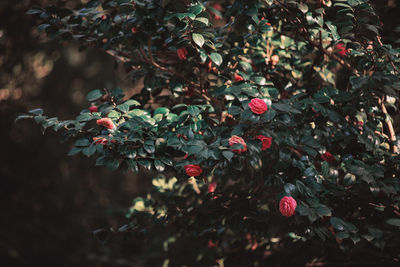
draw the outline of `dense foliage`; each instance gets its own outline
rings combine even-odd
[[[369,1],[358,0],[308,1],[238,0],[214,2],[208,1],[128,0],[91,1],[79,11],[56,7],[31,9],[28,13],[38,15],[43,21],[37,30],[44,31],[53,39],[79,41],[83,49],[100,48],[123,63],[133,80],[143,79],[143,88],[140,93],[125,97],[122,89],[96,89],[86,96],[91,105],[74,119],[65,121],[45,116],[40,108],[18,118],[33,118],[45,129],[60,131],[65,139],[71,138],[76,142],[69,155],[81,153],[87,156],[97,156],[96,165],[106,165],[109,169],[139,172],[143,168],[160,173],[153,179],[154,190],[146,197],[135,199],[128,217],[132,220],[119,230],[131,232],[144,241],[148,250],[143,259],[148,264],[192,265],[234,264],[235,259],[245,255],[252,264],[260,263],[270,252],[294,242],[317,240],[326,246],[334,245],[346,250],[361,244],[369,243],[394,255],[399,245],[400,210],[399,183],[400,164],[396,136],[388,110],[396,109],[400,87],[399,69],[399,50],[381,42],[379,19]]]

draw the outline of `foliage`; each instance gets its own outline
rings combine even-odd
[[[313,1],[238,0],[213,3],[206,1],[130,0],[92,1],[78,11],[55,6],[33,9],[27,13],[39,15],[44,21],[37,28],[56,40],[78,40],[84,48],[98,47],[122,62],[134,80],[145,78],[141,93],[126,98],[122,89],[97,89],[87,94],[87,100],[99,109],[85,109],[75,119],[65,121],[45,116],[40,108],[18,118],[32,118],[44,128],[62,132],[64,139],[71,138],[76,142],[69,155],[81,153],[87,156],[97,156],[96,165],[104,165],[111,169],[137,172],[143,168],[161,173],[153,180],[154,188],[147,198],[136,198],[128,216],[132,221],[121,229],[145,236],[149,251],[144,255],[146,263],[180,265],[197,263],[201,265],[232,263],[236,253],[250,253],[253,264],[266,258],[265,251],[299,241],[316,240],[348,250],[357,245],[367,243],[394,253],[399,244],[400,160],[394,131],[388,109],[396,109],[400,86],[399,75],[399,50],[381,42],[379,19],[369,1],[353,0]],[[279,202],[285,196],[292,196],[297,202],[295,215],[287,218],[279,214]],[[98,122],[103,118],[111,118],[111,125]]]

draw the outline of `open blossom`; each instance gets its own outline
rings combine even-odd
[[[190,176],[197,176],[201,175],[203,171],[201,167],[199,166],[201,165],[190,164],[189,165],[185,165],[184,167],[187,175]]]
[[[182,48],[184,47],[180,48],[177,51],[178,56],[180,60],[186,60],[187,58],[188,50],[187,52],[186,48]]]
[[[237,74],[235,74],[234,78],[236,82],[242,81],[245,79],[243,77]]]
[[[90,105],[89,110],[91,113],[96,112],[98,112],[98,110],[97,106],[91,106]]]
[[[271,147],[272,143],[272,139],[273,138],[262,135],[259,135],[255,137],[257,138],[255,139],[259,139],[262,143],[262,149],[263,151]]]
[[[253,98],[248,105],[252,112],[259,115],[262,114],[268,110],[267,104],[266,104],[264,100],[257,98]]]
[[[229,140],[229,145],[232,146],[236,144],[240,144],[244,147],[240,149],[233,149],[232,151],[239,154],[247,151],[247,146],[243,138],[233,135]]]
[[[116,128],[116,127],[110,118],[101,118],[96,121],[97,125],[103,126],[111,130],[115,130]]]
[[[292,197],[286,196],[280,200],[279,207],[279,209],[282,215],[286,217],[289,217],[294,215],[297,204],[296,200]]]
[[[325,153],[321,155],[321,159],[329,163],[332,163],[336,161],[335,157],[329,152],[328,151],[326,152]]]
[[[344,44],[342,43],[338,43],[335,47],[338,54],[342,57],[347,56],[349,52],[348,48],[347,50]]]
[[[213,193],[215,190],[217,186],[216,182],[211,182],[208,186],[208,193]]]

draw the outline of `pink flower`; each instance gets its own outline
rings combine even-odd
[[[208,193],[213,193],[215,190],[217,186],[216,182],[211,182],[208,186]]]
[[[186,48],[179,48],[177,51],[178,56],[180,60],[186,60],[187,58],[188,50],[187,52]]]
[[[116,128],[116,127],[110,118],[101,118],[96,121],[97,125],[103,126],[111,130],[115,130]]]
[[[91,106],[90,105],[89,110],[91,113],[96,112],[98,112],[98,110],[97,106]]]
[[[201,175],[203,171],[201,167],[199,166],[201,165],[188,164],[190,165],[185,165],[184,167],[187,175],[190,176],[197,176]]]
[[[244,147],[241,149],[233,149],[232,151],[239,154],[247,151],[247,146],[243,138],[233,135],[229,140],[229,145],[232,146],[236,144],[240,144]]]
[[[279,209],[282,215],[286,217],[289,217],[294,215],[297,204],[296,200],[292,197],[286,196],[280,200],[279,207]]]
[[[349,51],[350,50],[346,49],[345,45],[342,43],[338,43],[335,47],[337,51],[338,54],[342,57],[344,57],[348,55]]]
[[[258,115],[262,114],[268,110],[267,104],[263,100],[258,98],[255,98],[251,100],[251,101],[248,105],[253,113],[258,114]]]
[[[326,152],[325,153],[321,155],[321,159],[329,163],[332,163],[336,161],[335,157],[329,152],[328,151]]]
[[[234,78],[236,82],[242,81],[245,79],[243,77],[237,74],[235,74]]]
[[[259,139],[262,143],[262,151],[266,150],[271,147],[272,143],[272,139],[273,138],[262,135],[259,135],[255,137],[257,138],[255,139]]]

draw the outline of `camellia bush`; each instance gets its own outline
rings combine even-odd
[[[153,181],[153,188],[146,197],[135,199],[128,215],[129,222],[117,231],[131,233],[144,244],[143,263],[153,266],[190,266],[231,265],[258,266],[274,251],[290,248],[294,242],[313,242],[322,247],[337,247],[348,252],[358,246],[373,246],[395,256],[400,245],[400,160],[396,135],[390,114],[397,109],[400,86],[399,71],[400,65],[399,50],[384,42],[380,34],[382,24],[369,0],[321,0],[317,1],[253,0],[202,1],[186,0],[91,0],[82,9],[72,10],[61,7],[34,8],[27,12],[43,20],[37,30],[46,32],[52,40],[80,42],[82,49],[100,49],[122,63],[133,81],[139,81],[143,86],[138,94],[125,96],[122,88],[95,89],[87,95],[88,105],[76,118],[64,121],[44,115],[40,108],[18,117],[32,118],[43,128],[60,132],[64,139],[73,139],[74,146],[69,153],[97,157],[96,165],[104,165],[113,170],[140,172],[141,168],[158,172]]]

